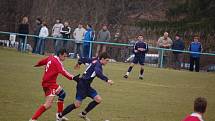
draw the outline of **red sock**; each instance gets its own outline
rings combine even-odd
[[[58,113],[62,113],[63,112],[64,102],[63,101],[59,101],[59,99],[57,103],[58,107]]]
[[[32,120],[36,120],[39,116],[40,117],[41,114],[46,111],[46,110],[45,106],[41,105],[37,110],[33,116],[32,115]]]

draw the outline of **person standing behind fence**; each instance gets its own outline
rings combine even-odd
[[[75,40],[75,57],[82,56],[82,51],[83,53],[82,49],[82,45],[84,37],[84,35],[86,31],[83,27],[84,26],[80,23],[79,22],[78,28],[75,29],[73,33],[73,36]]]
[[[92,26],[88,24],[86,29],[87,29],[85,33],[83,45],[83,57],[90,58],[91,58],[92,54],[92,50],[90,53],[90,45],[93,45],[89,42],[85,42],[88,41],[93,41],[95,37],[95,36]]]
[[[34,29],[34,35],[39,36],[40,30],[42,26],[42,20],[39,18],[37,18],[36,21],[36,25]],[[38,37],[34,37],[34,44],[33,48],[32,53],[36,53],[35,52],[36,49],[37,43],[39,39]]]
[[[171,48],[172,44],[172,41],[170,37],[167,36],[169,35],[168,32],[164,32],[164,35],[158,39],[158,41],[157,45],[159,48],[163,48],[167,49]],[[164,65],[163,63],[164,66],[166,64],[168,60],[167,59],[167,54],[164,53],[163,56],[163,61]],[[163,51],[159,50],[159,63],[161,67],[161,59],[162,53],[161,52]]]
[[[111,38],[111,37],[110,33],[107,27],[107,25],[103,25],[102,29],[100,30],[97,36],[97,41],[102,42],[109,42]],[[99,54],[101,48],[103,50],[100,52],[106,52],[106,45],[104,44],[97,44],[96,56],[96,58]]]
[[[62,28],[60,32],[61,32],[63,38],[68,39],[70,39],[71,30],[71,26],[70,28],[69,25],[68,21],[65,21],[64,23],[64,27]],[[67,48],[67,46],[68,40],[63,40],[63,48]]]
[[[174,59],[173,60],[175,70],[176,69],[180,69],[181,68],[181,64],[183,60],[183,56],[182,52],[174,51],[173,50]],[[175,36],[175,40],[173,42],[172,49],[177,50],[184,50],[185,46],[183,40],[181,39],[179,34],[176,34]]]
[[[202,97],[199,97],[195,99],[194,104],[194,112],[186,117],[181,121],[205,121],[203,119],[203,115],[206,111],[207,105],[207,100],[206,99]]]
[[[39,39],[37,43],[36,52],[38,54],[44,55],[45,45],[46,37],[48,37],[49,33],[47,26],[47,25],[44,21],[42,24],[42,27],[39,34]]]
[[[190,44],[189,49],[189,51],[194,52],[198,52],[198,53],[191,53],[190,56],[190,66],[189,70],[192,71],[193,71],[194,67],[194,63],[195,65],[195,71],[198,72],[199,72],[200,58],[200,54],[197,54],[200,53],[204,50],[203,49],[201,43],[199,41],[199,37],[198,36],[194,36],[194,41]]]
[[[133,51],[135,56],[134,57],[133,61],[130,65],[128,69],[128,70],[124,76],[124,78],[128,78],[129,74],[132,70],[132,69],[134,66],[134,65],[139,63],[141,67],[140,72],[139,79],[143,80],[141,79],[143,79],[144,68],[143,68],[145,60],[145,55],[148,51],[148,44],[145,42],[144,41],[143,35],[139,35],[138,37],[138,41],[134,44]]]
[[[62,36],[61,31],[60,33],[61,30],[64,26],[59,19],[57,19],[55,24],[52,29],[52,36],[55,38],[61,38]],[[57,53],[61,47],[62,44],[61,43],[62,40],[57,39],[53,39],[53,43],[55,54],[57,54]]]
[[[28,17],[23,17],[21,24],[19,24],[18,31],[19,34],[29,34],[29,30]],[[26,47],[27,40],[27,36],[23,35],[19,35],[19,42],[18,51],[24,51],[25,45]]]

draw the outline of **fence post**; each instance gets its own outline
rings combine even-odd
[[[160,68],[163,68],[163,61],[164,57],[163,59],[164,55],[164,51],[165,50],[161,49],[161,57],[160,64]]]
[[[23,44],[24,44],[23,52],[24,51],[25,53],[27,41],[27,36],[25,36],[25,39]]]
[[[92,55],[92,41],[90,41],[90,47],[89,54],[89,58],[93,57],[92,56],[91,53]]]

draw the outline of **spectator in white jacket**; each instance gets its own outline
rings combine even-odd
[[[73,36],[75,40],[75,56],[77,57],[78,56],[82,56],[82,45],[84,37],[84,35],[86,31],[83,27],[84,26],[80,23],[79,22],[78,28],[75,29],[73,33]]]
[[[61,30],[64,26],[59,19],[57,19],[55,24],[52,29],[52,36],[55,38],[61,38],[62,37]],[[57,53],[61,47],[62,43],[62,41],[58,39],[54,39],[53,41],[53,45],[55,52],[56,55]]]
[[[48,38],[49,32],[47,26],[47,25],[44,21],[42,24],[42,28],[40,30],[39,35],[39,39],[37,43],[36,49],[36,53],[39,54],[44,55],[45,45],[45,41],[47,36]]]

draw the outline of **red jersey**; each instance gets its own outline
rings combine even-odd
[[[189,115],[183,120],[181,121],[204,121],[201,115],[197,113],[191,113],[193,114]]]
[[[48,57],[39,61],[35,66],[36,67],[37,67],[41,66],[46,65],[45,67],[45,71],[43,77],[42,85],[43,87],[47,87],[51,85],[56,84],[56,80],[59,73],[61,74],[70,80],[72,80],[73,76],[64,69],[63,65],[58,56],[54,56],[52,55]]]

